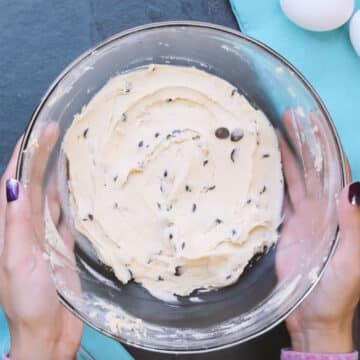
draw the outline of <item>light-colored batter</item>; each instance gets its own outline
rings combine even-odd
[[[236,90],[230,83],[197,69],[164,65],[153,65],[148,68],[136,70],[113,78],[104,87],[75,118],[64,139],[63,149],[69,161],[69,184],[71,205],[76,229],[87,237],[104,263],[112,267],[117,277],[125,284],[133,278],[157,297],[166,298],[173,294],[188,295],[196,289],[218,288],[234,283],[254,255],[277,241],[277,226],[280,222],[283,194],[283,183],[280,154],[275,131],[263,113],[254,109]]]

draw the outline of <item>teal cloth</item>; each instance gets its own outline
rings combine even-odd
[[[121,345],[113,340],[107,337],[102,335],[88,326],[85,326],[83,334],[82,343],[83,347],[89,352],[94,359],[99,360],[107,360],[111,359],[122,360],[134,360]],[[8,352],[10,346],[9,333],[4,313],[2,311],[0,307],[0,356]],[[82,360],[81,355],[77,359]]]
[[[231,6],[242,31],[246,34],[266,44],[278,52],[293,64],[309,81],[314,87],[324,102],[332,117],[351,165],[354,179],[360,179],[360,75],[360,59],[353,49],[349,39],[348,24],[334,31],[323,33],[317,33],[304,30],[291,23],[284,15],[279,4],[279,0],[230,0]],[[356,0],[356,8],[360,9],[360,0]]]

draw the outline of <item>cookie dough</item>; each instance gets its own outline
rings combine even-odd
[[[253,108],[234,86],[220,78],[194,68],[165,65],[153,65],[120,75],[110,80],[75,118],[64,139],[62,148],[69,162],[69,185],[70,202],[75,228],[90,241],[102,262],[112,267],[119,280],[125,284],[131,280],[141,284],[156,297],[164,298],[173,294],[185,296],[197,289],[212,289],[230,285],[237,280],[252,257],[278,241],[277,228],[280,222],[283,196],[283,182],[281,160],[277,138],[273,127],[262,112]]]

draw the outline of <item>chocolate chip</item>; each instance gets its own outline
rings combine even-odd
[[[244,132],[241,128],[237,128],[233,130],[231,134],[230,139],[232,142],[236,142],[241,140],[244,136]]]
[[[195,135],[197,136],[193,136],[192,139],[192,140],[196,140],[200,139],[200,135]]]
[[[167,211],[171,211],[173,207],[173,205],[171,204],[167,206]]]
[[[142,140],[140,142],[139,140],[138,147],[142,147],[144,143]]]
[[[187,186],[186,184],[185,188],[186,192],[191,192],[191,190],[188,184]]]
[[[83,134],[83,138],[87,138],[87,136],[89,129],[88,128],[84,130]]]
[[[230,274],[226,276],[226,280],[227,280],[231,279],[232,275]]]
[[[163,187],[164,186],[160,185],[160,192],[163,192]]]
[[[174,275],[177,276],[181,276],[183,272],[182,270],[183,270],[181,266],[177,266],[175,267],[175,271]]]
[[[157,203],[157,206],[159,210],[161,209],[161,205],[158,201]]]
[[[166,169],[163,174],[163,176],[165,179],[168,175],[168,173]]]
[[[234,148],[231,152],[230,157],[232,162],[235,162],[235,157],[236,149]]]
[[[169,239],[172,240],[173,238],[173,234],[171,232],[169,235]]]
[[[260,194],[266,193],[265,192],[267,189],[265,185],[261,191],[260,190]]]
[[[88,219],[91,221],[93,221],[93,217],[94,218],[92,214],[88,214]]]
[[[122,121],[125,122],[127,121],[127,114],[126,113],[122,113]]]
[[[249,198],[246,203],[249,204],[252,202],[251,198],[250,200]]]
[[[173,130],[172,133],[174,135],[182,133],[181,132],[181,130],[177,129]]]
[[[168,140],[172,137],[172,134],[168,134],[166,137],[167,141]]]
[[[159,132],[156,132],[154,136],[156,137],[154,138],[158,138],[160,134]]]
[[[215,135],[216,137],[220,139],[225,139],[229,137],[230,135],[230,134],[229,130],[225,127],[221,127],[217,129],[216,128]]]
[[[192,212],[194,213],[196,211],[197,207],[198,206],[194,203],[192,207]]]
[[[172,102],[174,100],[172,98],[168,98],[167,97],[166,102]]]
[[[204,160],[203,162],[203,166],[206,166],[207,165],[209,161],[208,160]]]
[[[262,158],[269,158],[270,156],[270,154],[263,154]]]
[[[211,191],[215,190],[216,186],[217,185],[211,185],[213,186],[205,187],[204,188],[205,192]]]
[[[118,203],[116,201],[114,204],[114,208],[117,209],[118,207]]]
[[[184,241],[181,245],[181,249],[183,250],[184,249],[186,244],[185,243]]]
[[[164,281],[164,278],[159,275],[158,277],[158,281]]]
[[[237,90],[235,87],[231,92],[231,97],[233,97],[237,91]]]
[[[235,236],[237,232],[234,228],[231,232],[232,236]]]
[[[65,161],[65,165],[66,179],[69,180],[70,178],[70,166],[68,158],[66,156]]]
[[[116,182],[118,179],[118,175],[116,175],[113,177],[113,181]]]
[[[88,218],[83,218],[82,221],[86,222],[87,220],[88,222]]]
[[[217,218],[215,221],[216,224],[221,224],[223,221],[221,219]]]

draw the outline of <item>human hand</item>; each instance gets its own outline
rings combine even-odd
[[[353,351],[352,330],[352,322],[355,310],[360,297],[360,183],[354,183],[343,190],[340,197],[339,210],[340,242],[319,283],[313,291],[300,306],[286,321],[287,328],[291,336],[292,346],[295,351],[309,352],[344,353]]]
[[[11,337],[11,359],[52,359],[74,359],[80,344],[82,332],[82,323],[71,314],[59,303],[54,284],[50,276],[50,270],[47,262],[43,256],[43,250],[38,238],[39,234],[43,234],[43,220],[40,212],[41,204],[34,203],[34,199],[40,196],[35,192],[40,191],[47,159],[57,139],[57,127],[52,125],[44,129],[39,141],[38,159],[34,159],[38,167],[31,179],[31,193],[19,183],[19,195],[17,200],[6,203],[5,188],[7,179],[15,177],[16,158],[18,154],[20,140],[16,147],[9,164],[1,180],[0,211],[0,302],[8,319]],[[16,193],[16,182],[12,181],[7,183],[7,188]]]
[[[340,196],[338,212],[340,231],[340,242],[321,279],[314,290],[286,321],[287,327],[291,337],[293,351],[308,352],[344,353],[353,351],[352,334],[352,321],[357,303],[360,297],[360,268],[358,264],[360,259],[360,183],[345,187]],[[285,163],[284,172],[289,196],[286,200],[285,207],[285,220],[282,231],[282,240],[279,244],[276,264],[279,277],[285,276],[292,266],[292,258],[301,256],[305,258],[310,254],[314,253],[319,238],[329,224],[321,219],[326,203],[327,193],[323,191],[319,174],[308,166],[307,181],[307,189],[297,163],[284,139],[280,137],[280,145],[283,158]],[[284,124],[294,144],[294,118],[288,112],[284,117]],[[304,220],[311,225],[311,217],[316,217],[316,223],[319,229],[310,229],[304,226]],[[305,147],[300,150],[306,166],[309,149]],[[313,125],[322,120],[313,115],[309,117]],[[325,166],[323,177],[327,178],[329,169]]]

